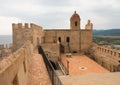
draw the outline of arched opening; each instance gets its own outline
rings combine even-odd
[[[61,42],[61,37],[58,37],[58,41]]]
[[[75,26],[77,26],[77,21],[75,21]]]
[[[70,42],[70,38],[68,36],[66,39],[67,44],[68,43]]]

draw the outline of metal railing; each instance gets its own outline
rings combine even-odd
[[[65,68],[65,66],[61,60],[59,58],[58,60],[58,64],[59,62],[62,67],[61,69],[63,69],[65,73],[65,75],[69,75],[69,70],[68,70],[66,66]]]
[[[56,73],[54,68],[50,62],[45,54],[45,53],[41,46],[39,44],[38,49],[39,54],[42,54],[43,59],[45,63],[47,70],[49,74],[50,79],[52,83],[52,85],[63,85],[61,81]]]

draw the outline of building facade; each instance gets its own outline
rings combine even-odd
[[[89,19],[85,27],[85,29],[81,29],[81,22],[80,24],[81,20],[80,17],[76,12],[76,10],[73,15],[70,18],[70,29],[50,29],[44,30],[43,44],[44,43],[59,43],[63,48],[64,46],[64,52],[66,53],[70,52],[74,53],[78,53],[82,51],[87,51],[87,49],[89,49],[92,44],[92,32],[93,26],[91,22],[90,21]]]

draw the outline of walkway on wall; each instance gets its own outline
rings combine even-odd
[[[51,85],[51,84],[48,73],[43,60],[42,56],[36,53],[32,56],[32,60],[31,58],[32,61],[30,65],[29,75],[28,79],[29,78],[28,82],[29,80],[28,85]]]

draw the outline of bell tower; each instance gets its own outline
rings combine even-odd
[[[73,30],[80,30],[80,20],[81,20],[79,16],[76,12],[76,10],[72,16],[71,15],[70,22],[70,29]]]

